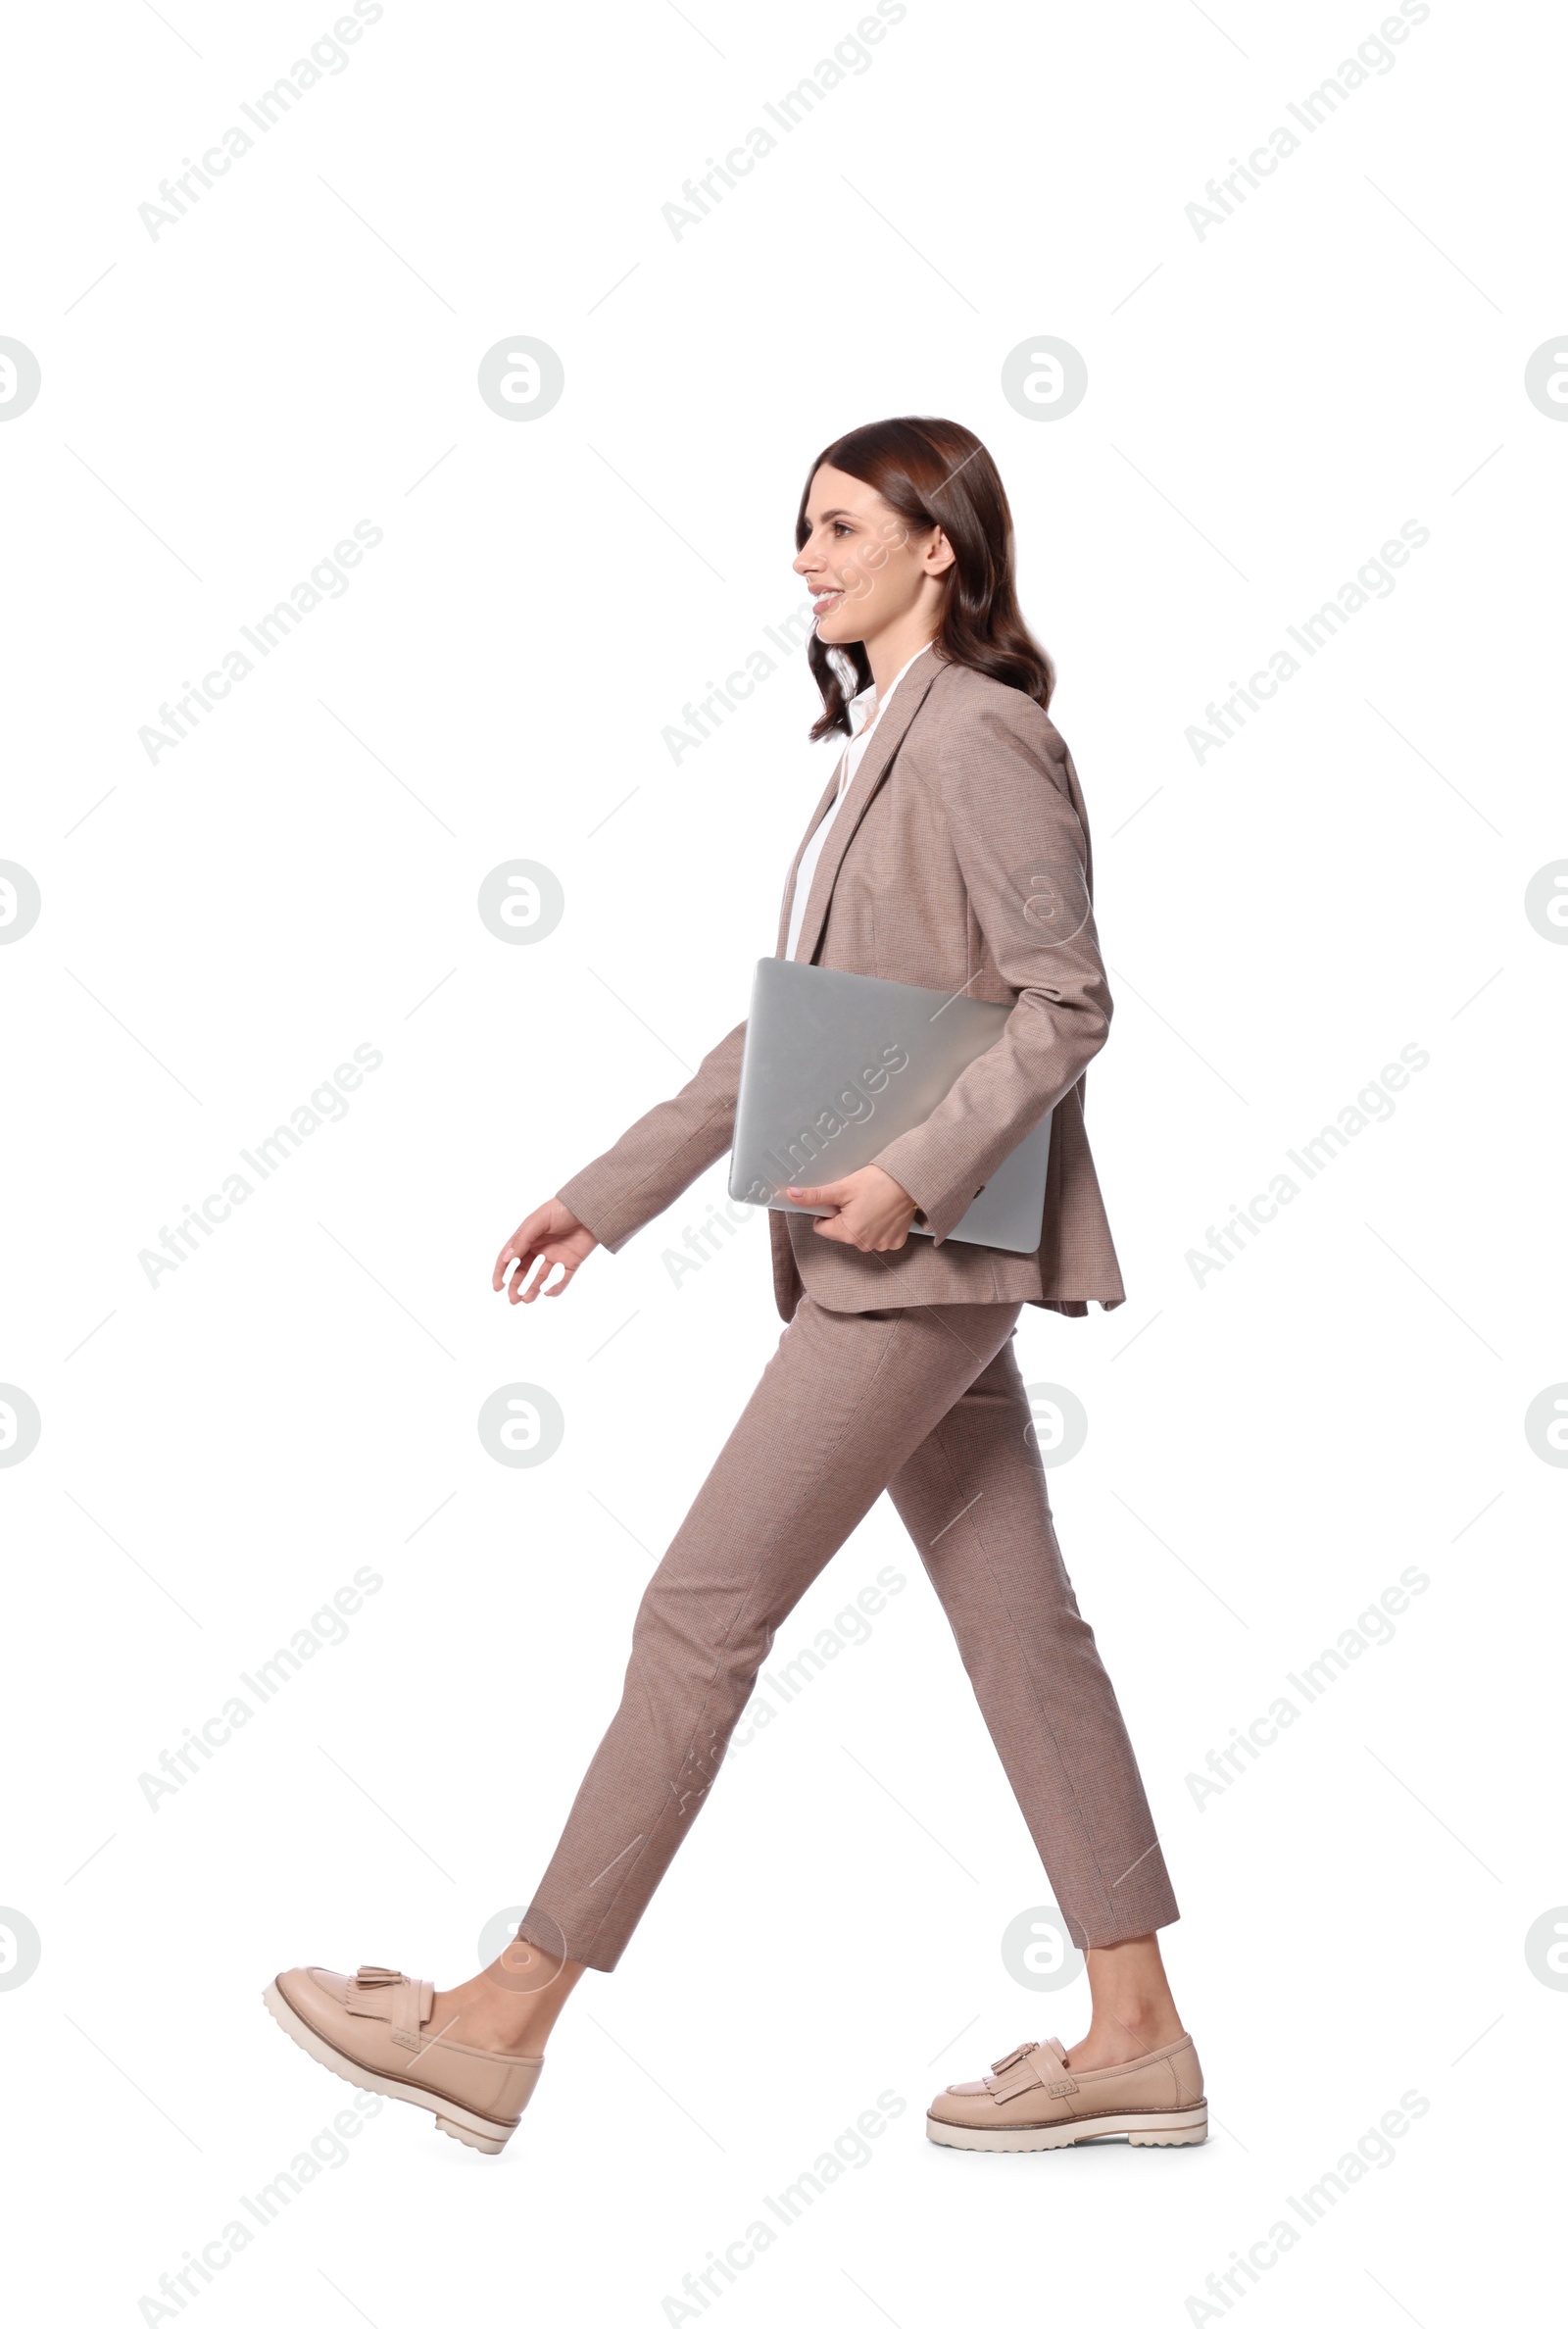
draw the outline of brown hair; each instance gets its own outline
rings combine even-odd
[[[940,524],[955,554],[934,649],[939,658],[982,671],[1048,707],[1056,676],[1052,662],[1023,621],[1016,599],[1011,513],[996,465],[980,440],[960,423],[927,417],[902,417],[858,426],[825,448],[810,465],[797,519],[797,548],[803,547],[810,531],[806,512],[811,481],[820,468],[828,465],[873,487],[900,517],[910,533],[923,533]],[[809,731],[813,742],[835,731],[850,732],[849,699],[871,680],[870,663],[862,643],[827,647],[812,633],[807,657],[823,698],[823,711]],[[855,685],[843,683],[853,670]]]

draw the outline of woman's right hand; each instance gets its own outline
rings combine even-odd
[[[542,1290],[553,1298],[566,1291],[577,1269],[600,1241],[559,1199],[553,1198],[527,1216],[504,1246],[495,1264],[492,1282],[494,1291],[506,1290],[510,1304],[533,1302]],[[564,1274],[548,1287],[545,1282],[558,1264]],[[539,1268],[527,1283],[529,1269],[537,1260]]]

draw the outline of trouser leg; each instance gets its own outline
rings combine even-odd
[[[639,1605],[620,1705],[583,1779],[559,1845],[518,1932],[537,1946],[600,1970],[612,1968],[702,1803],[781,1621],[953,1403],[1006,1343],[1018,1305],[961,1305],[852,1313],[829,1311],[804,1300]]]
[[[1075,1944],[1098,1947],[1173,1922],[1179,1914],[1121,1711],[1061,1559],[1024,1388],[1010,1338],[946,1412],[891,1481],[888,1489],[942,1600],[984,1716]]]

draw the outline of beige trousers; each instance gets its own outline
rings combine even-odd
[[[847,1313],[804,1299],[640,1603],[620,1705],[585,1774],[559,1844],[518,1932],[537,1946],[602,1971],[613,1967],[706,1797],[779,1625],[886,1488],[940,1596],[990,1732],[1075,1943],[1097,1947],[1172,1922],[1178,1913],[1123,1718],[1059,1555],[1028,1404],[1011,1344],[1019,1304],[939,1305]]]

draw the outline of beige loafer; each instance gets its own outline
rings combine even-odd
[[[936,2143],[972,2151],[1036,2151],[1069,2147],[1101,2136],[1123,2136],[1133,2146],[1194,2145],[1206,2140],[1207,2114],[1200,2068],[1192,2039],[1184,2034],[1179,2040],[1143,2056],[1104,2069],[1069,2071],[1059,2039],[1026,2043],[993,2063],[990,2076],[949,2087],[930,2105],[927,2136]]]
[[[264,2003],[285,2033],[315,2060],[358,2087],[433,2111],[439,2130],[483,2153],[499,2156],[517,2124],[543,2067],[543,2057],[513,2056],[459,2044],[430,2028],[434,1986],[384,1967],[362,1965],[353,1977],[317,1966],[297,1967],[278,1975],[264,1993]]]

